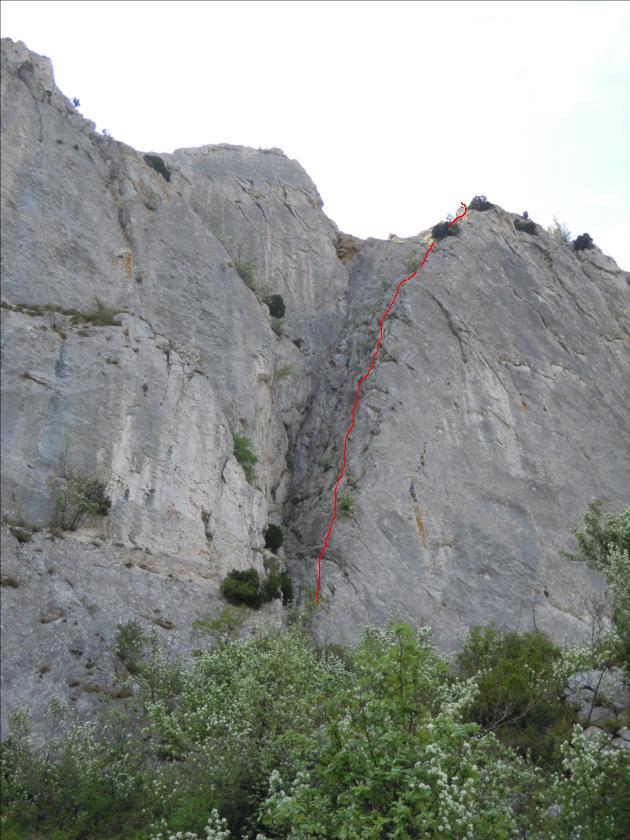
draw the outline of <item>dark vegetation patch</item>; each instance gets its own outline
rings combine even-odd
[[[592,237],[587,233],[583,233],[576,238],[573,243],[573,247],[575,251],[586,250],[594,248],[594,243]]]
[[[533,235],[537,235],[536,224],[531,220],[518,217],[513,220],[515,229],[519,231],[527,233]]]
[[[469,205],[469,209],[471,209],[479,212],[483,212],[493,208],[494,205],[489,201],[485,195],[478,195],[474,196]]]
[[[459,232],[456,225],[452,225],[445,221],[437,223],[432,229],[431,234],[434,240],[439,241],[449,236],[457,236]]]
[[[171,173],[168,167],[162,158],[157,155],[151,154],[145,154],[143,158],[146,164],[159,174],[169,183],[171,179]]]

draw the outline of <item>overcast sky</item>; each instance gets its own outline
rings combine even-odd
[[[141,150],[163,151],[220,142],[279,149],[302,164],[318,186],[327,213],[344,231],[363,237],[411,236],[435,223],[480,192],[509,211],[527,211],[538,222],[547,226],[555,213],[575,235],[586,231],[623,267],[630,270],[630,4],[623,2],[259,2],[5,2],[2,6],[2,33],[53,59],[57,84],[66,95],[81,98],[81,112],[117,138]]]

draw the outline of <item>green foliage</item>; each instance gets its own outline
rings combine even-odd
[[[494,625],[472,628],[458,658],[462,677],[469,678],[477,675],[478,694],[467,710],[470,718],[480,724],[485,731],[496,731],[503,741],[522,750],[529,748],[538,759],[548,759],[559,739],[570,732],[571,724],[575,722],[573,711],[560,701],[565,679],[556,667],[562,651],[541,633],[500,632]]]
[[[518,217],[513,220],[514,226],[516,230],[527,233],[531,235],[537,235],[537,229],[536,225],[533,221],[528,219],[523,219]]]
[[[419,268],[420,260],[419,255],[417,251],[409,251],[403,259],[403,265],[406,271],[410,272],[410,273],[415,271]],[[384,288],[386,291],[387,287],[387,283],[385,283]]]
[[[124,624],[118,624],[114,642],[114,650],[115,654],[125,666],[129,672],[133,674],[139,671],[140,664],[147,642],[147,637],[140,624],[136,620],[132,620]]]
[[[86,312],[74,311],[71,317],[71,323],[75,325],[86,323],[90,323],[96,326],[121,326],[122,322],[114,317],[120,310],[114,309],[106,306],[100,298],[96,297],[90,309]]]
[[[251,568],[243,571],[232,570],[223,581],[222,590],[224,597],[234,605],[243,605],[256,609],[263,604],[282,596],[284,606],[287,605],[293,596],[292,583],[286,570],[281,573],[271,570],[262,582],[256,569]],[[205,629],[200,624],[196,623],[200,629]]]
[[[55,511],[51,527],[63,530],[76,530],[86,516],[95,515],[104,516],[108,514],[111,504],[110,500],[106,494],[106,480],[98,473],[80,473],[65,465],[65,455],[62,467],[59,473],[54,472],[48,475],[47,482],[48,486],[55,495]]]
[[[216,619],[210,620],[201,620],[193,622],[193,630],[199,633],[206,633],[214,638],[221,643],[226,643],[237,638],[240,630],[246,618],[244,607],[225,607]]]
[[[294,367],[291,363],[286,363],[275,372],[274,377],[277,380],[282,380],[289,377],[293,375],[294,371]]]
[[[573,247],[575,251],[585,250],[594,248],[594,243],[592,237],[587,233],[583,233],[576,238],[573,243]]]
[[[562,552],[569,560],[586,562],[588,566],[600,572],[607,582],[612,606],[613,625],[618,637],[616,656],[629,674],[630,672],[630,507],[620,513],[603,513],[603,501],[595,500],[588,505],[587,510],[583,515],[583,530],[576,528],[573,533],[578,545],[577,552]]]
[[[431,231],[431,235],[435,241],[439,241],[449,236],[456,236],[459,232],[457,225],[452,225],[445,221],[446,222],[441,222],[434,225]]]
[[[609,555],[611,547],[630,553],[630,507],[621,513],[606,513],[602,521],[603,500],[595,500],[590,502],[583,516],[583,529],[575,528],[572,532],[578,544],[577,552],[563,552],[563,556],[570,560],[586,562],[589,567],[602,571],[609,565]]]
[[[282,593],[280,587],[280,576],[276,574],[269,574],[263,582],[260,589],[260,603],[267,603],[281,597]]]
[[[265,531],[264,537],[265,539],[265,547],[274,552],[275,552],[282,546],[284,534],[283,533],[283,529],[278,524],[270,524]]]
[[[254,466],[258,461],[258,457],[254,454],[251,441],[245,436],[237,432],[233,434],[233,450],[235,458],[242,467],[247,481],[251,484],[254,480],[255,476],[254,470]]]
[[[285,570],[280,573],[280,589],[282,596],[283,606],[287,606],[293,599],[293,587],[291,579],[288,572]]]
[[[31,743],[25,714],[14,715],[2,755],[3,834],[10,836],[96,840],[187,837],[328,840],[431,838],[495,840],[523,837],[617,840],[628,824],[624,798],[630,783],[630,757],[627,751],[603,748],[604,742],[585,738],[577,726],[564,738],[557,761],[548,768],[535,766],[468,717],[488,668],[505,683],[505,660],[532,665],[534,675],[553,657],[550,647],[529,637],[516,644],[494,629],[476,632],[462,659],[472,676],[457,675],[432,646],[427,629],[416,631],[407,624],[392,624],[386,629],[364,628],[359,644],[351,649],[316,650],[308,643],[308,620],[294,622],[287,632],[238,640],[229,632],[218,631],[221,643],[187,661],[169,661],[155,648],[145,648],[128,705],[118,704],[93,724],[76,724],[38,749]],[[117,638],[117,646],[128,658],[137,648],[139,633],[128,624]],[[519,682],[517,698],[527,689]]]
[[[70,317],[70,322],[74,325],[86,323],[90,323],[96,326],[122,326],[121,321],[113,317],[122,310],[108,307],[97,297],[88,311],[83,312],[75,308],[66,308],[59,305],[49,303],[45,304],[18,304],[14,305],[2,303],[4,307],[32,316],[52,315],[56,313]],[[64,332],[60,325],[53,322],[52,329],[60,333]]]
[[[469,209],[475,210],[481,212],[491,209],[494,205],[490,203],[485,195],[475,195],[469,205]]]
[[[152,154],[145,154],[143,158],[146,164],[159,174],[169,183],[171,179],[171,173],[168,167],[164,161],[160,156]]]
[[[263,301],[268,307],[272,318],[281,319],[285,316],[285,306],[283,298],[280,294],[270,294],[264,297]]]
[[[342,514],[349,517],[354,513],[355,509],[355,505],[354,498],[352,492],[348,490],[343,493],[339,496],[339,507]]]
[[[271,328],[274,333],[280,338],[283,334],[283,323],[282,319],[278,318],[272,318],[271,323]]]
[[[567,226],[562,223],[554,216],[553,219],[553,225],[548,227],[548,233],[554,238],[565,243],[570,243],[571,239],[571,234]]]
[[[237,272],[246,284],[249,289],[254,290],[255,288],[254,276],[255,266],[253,262],[239,257],[234,260],[234,266]]]
[[[630,824],[630,757],[628,751],[611,749],[607,746],[605,736],[590,737],[583,734],[580,727],[576,726],[571,736],[560,747],[561,767],[552,774],[545,799],[556,807],[544,811],[541,807],[536,816],[539,827],[544,833],[537,836],[568,838],[587,838],[591,840],[616,840],[627,836],[627,829]]]
[[[259,592],[260,584],[259,573],[253,568],[245,570],[231,570],[223,581],[222,588],[222,592],[225,598],[231,603],[237,606],[243,604],[255,608],[259,606],[261,601]]]

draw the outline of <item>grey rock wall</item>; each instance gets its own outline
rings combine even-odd
[[[54,85],[50,62],[6,38],[2,43],[2,260],[3,288],[2,515],[46,526],[54,505],[47,478],[65,456],[75,469],[104,472],[112,505],[110,512],[53,541],[44,530],[22,544],[3,526],[3,716],[25,702],[39,719],[50,697],[65,696],[87,715],[100,686],[110,686],[113,667],[110,646],[118,623],[134,618],[153,627],[180,653],[193,645],[192,623],[221,611],[220,583],[229,569],[254,566],[263,574],[264,529],[270,521],[285,523],[285,544],[280,553],[304,599],[315,583],[317,559],[332,510],[332,493],[358,379],[368,367],[381,316],[414,254],[418,265],[428,244],[427,231],[406,240],[361,240],[341,233],[325,215],[316,188],[299,164],[277,151],[211,145],[150,157],[95,131]],[[588,633],[588,601],[603,585],[597,575],[559,556],[588,500],[604,496],[612,509],[629,504],[629,276],[597,249],[576,253],[538,228],[536,237],[515,230],[514,215],[497,207],[483,213],[471,211],[459,225],[461,234],[436,244],[422,272],[405,286],[386,325],[379,362],[363,389],[342,490],[354,493],[355,514],[338,518],[322,568],[322,599],[315,628],[320,641],[353,641],[362,623],[395,617],[432,625],[442,648],[454,647],[460,629],[487,620],[523,629],[536,625],[558,639],[575,641]],[[259,460],[252,485],[231,452],[234,431],[250,437]],[[73,323],[72,311],[89,312],[96,297],[115,311],[117,324]],[[244,632],[286,621],[278,601],[251,616]],[[284,296],[286,316],[275,324],[263,300],[271,292]],[[249,286],[238,273],[247,262],[253,270]]]

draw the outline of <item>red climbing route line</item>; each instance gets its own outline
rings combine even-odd
[[[351,422],[345,434],[343,449],[343,465],[333,491],[333,512],[318,560],[317,577],[317,587],[315,595],[315,602],[318,602],[321,589],[321,561],[328,547],[328,543],[337,517],[337,491],[346,471],[347,461],[347,447],[350,436],[355,424],[355,413],[359,403],[362,384],[371,374],[374,369],[378,353],[383,337],[383,323],[391,311],[402,287],[410,280],[414,278],[423,267],[431,251],[437,244],[433,241],[425,254],[420,267],[406,278],[399,282],[389,305],[379,322],[379,337],[374,350],[370,366],[364,375],[358,380],[355,400],[351,414]],[[449,226],[453,225],[467,214],[467,206],[461,201],[465,211],[450,222]]]

